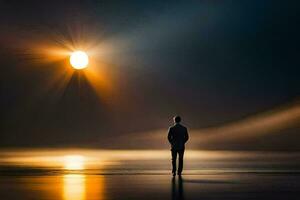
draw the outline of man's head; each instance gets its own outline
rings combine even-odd
[[[181,117],[180,116],[176,116],[173,118],[174,122],[175,124],[176,122],[176,124],[181,122]]]

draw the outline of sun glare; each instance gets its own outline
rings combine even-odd
[[[70,62],[73,68],[76,69],[83,69],[87,67],[88,66],[89,60],[88,56],[85,52],[81,51],[74,51],[76,52],[71,53],[70,60]]]
[[[73,155],[71,156],[65,156],[64,159],[64,168],[68,170],[80,170],[84,169],[84,157],[79,155]]]

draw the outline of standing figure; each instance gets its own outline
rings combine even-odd
[[[180,177],[183,169],[183,159],[185,147],[185,143],[188,141],[189,137],[188,133],[187,128],[180,124],[181,120],[181,118],[180,116],[176,116],[172,119],[174,120],[174,124],[173,126],[169,128],[168,135],[168,140],[171,145],[172,165],[172,175],[175,176],[176,174],[176,166],[177,154],[179,157],[179,163],[178,170],[177,172]]]

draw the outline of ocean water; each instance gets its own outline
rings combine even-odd
[[[84,200],[93,199],[97,200],[106,199],[224,199],[298,199],[300,192],[300,154],[296,152],[248,152],[226,151],[198,151],[186,150],[185,155],[184,173],[182,177],[173,179],[170,175],[171,162],[170,157],[170,151],[166,150],[104,150],[82,149],[23,149],[14,150],[2,150],[0,154],[0,199],[29,199]]]

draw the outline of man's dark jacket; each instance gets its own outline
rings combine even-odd
[[[185,148],[185,143],[188,141],[189,137],[188,133],[187,128],[182,125],[178,123],[173,126],[169,128],[168,135],[168,139],[171,145],[171,150],[184,150]]]

